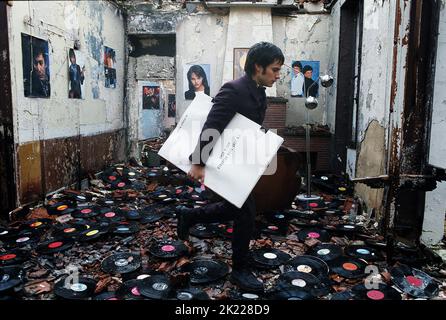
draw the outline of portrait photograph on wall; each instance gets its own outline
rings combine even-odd
[[[316,61],[294,60],[291,65],[292,69],[291,74],[291,91],[291,97],[305,97],[309,96],[318,97],[319,95],[319,84],[317,83],[319,76],[319,70],[320,62]]]
[[[68,52],[69,64],[68,70],[69,76],[69,88],[68,97],[74,99],[83,99],[85,78],[85,62],[83,54],[79,51],[70,48]]]
[[[51,94],[50,83],[50,72],[48,48],[48,42],[44,40],[36,38],[23,33],[21,34],[22,46],[22,62],[23,70],[24,92],[25,97],[36,97],[49,98]]]
[[[169,94],[168,97],[168,116],[169,118],[176,117],[176,98],[175,94]]]
[[[105,83],[105,87],[108,88],[116,88],[116,66],[115,68],[116,60],[116,55],[115,50],[105,46],[104,49],[104,61]]]
[[[142,101],[143,109],[160,109],[160,87],[158,86],[143,86],[142,89],[143,90],[142,97]]]
[[[233,78],[234,80],[239,78],[243,76],[244,74],[244,68],[248,51],[249,51],[249,48],[234,48],[233,61]]]
[[[200,92],[210,95],[210,64],[186,64],[183,69],[184,71],[184,81],[183,79],[184,87],[184,96],[186,100],[194,100],[196,93]]]

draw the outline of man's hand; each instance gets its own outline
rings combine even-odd
[[[198,181],[203,184],[204,183],[205,171],[205,167],[199,165],[193,164],[188,174],[189,177]]]

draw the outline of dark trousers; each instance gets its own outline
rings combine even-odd
[[[232,247],[233,253],[232,257],[234,269],[239,269],[247,266],[248,262],[249,244],[253,236],[254,231],[256,210],[254,197],[251,193],[240,209],[225,200],[220,202],[210,204],[196,209],[196,214],[194,218],[194,223],[208,223],[221,222],[233,220],[234,221],[232,239]]]

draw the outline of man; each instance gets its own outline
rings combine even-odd
[[[265,42],[255,44],[249,49],[244,69],[246,74],[238,79],[225,83],[214,99],[214,103],[205,123],[196,148],[190,158],[192,165],[188,175],[204,184],[205,176],[205,165],[209,155],[202,151],[211,150],[217,140],[215,136],[210,142],[206,137],[210,130],[221,134],[236,112],[240,113],[258,124],[262,124],[267,106],[266,101],[265,86],[270,87],[280,78],[280,70],[284,60],[283,52],[275,45]],[[256,212],[254,199],[252,193],[240,209],[226,201],[210,204],[204,207],[191,209],[183,206],[177,208],[178,221],[177,232],[180,239],[187,240],[189,233],[189,228],[197,223],[208,223],[234,220],[232,246],[232,272],[230,280],[242,289],[255,292],[263,290],[263,285],[254,275],[249,268],[249,244],[254,232],[255,216]]]
[[[40,97],[50,97],[50,87],[49,78],[46,71],[46,65],[44,57],[44,53],[43,50],[37,50],[33,58],[33,69],[31,77],[31,96]]]
[[[303,72],[305,79],[304,85],[306,97],[308,96],[317,97],[318,93],[318,83],[313,80],[312,77],[313,68],[309,65],[305,65],[303,69]]]
[[[69,94],[69,98],[74,98],[81,99],[82,97],[81,86],[83,83],[84,79],[85,65],[81,70],[80,66],[76,63],[76,58],[75,53],[73,49],[69,49],[69,56],[71,64],[70,65],[69,69],[70,89]]]
[[[293,73],[293,75],[291,81],[291,96],[294,97],[301,97],[303,96],[303,92],[304,76],[301,71],[302,71],[302,65],[300,61],[294,61],[292,65]]]

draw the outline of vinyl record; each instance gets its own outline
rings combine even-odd
[[[230,224],[219,224],[218,228],[219,232],[218,230],[219,235],[223,237],[228,239],[232,239],[233,235],[233,226]]]
[[[54,236],[59,237],[70,239],[75,239],[79,236],[81,232],[88,230],[90,226],[86,224],[80,224],[70,223],[68,224],[61,224],[56,226]]]
[[[0,293],[4,292],[17,286],[22,283],[25,278],[25,274],[24,270],[17,266],[7,266],[3,267],[0,267]]]
[[[215,281],[220,279],[227,275],[229,271],[228,265],[223,262],[218,260],[202,259],[197,259],[184,266],[183,269],[186,272],[190,272],[190,281],[192,285],[207,283]]]
[[[140,220],[142,216],[141,212],[138,210],[123,210],[124,214],[126,218],[126,219],[131,220]]]
[[[423,271],[402,264],[398,266],[390,269],[391,278],[394,283],[399,289],[412,296],[416,298],[431,298],[438,295],[439,289],[439,283],[434,279]]]
[[[164,214],[162,213],[157,212],[154,212],[150,213],[143,213],[140,220],[138,221],[142,224],[149,224],[154,223],[160,220],[164,217]]]
[[[188,287],[190,288],[185,288],[177,290],[175,294],[175,299],[178,300],[210,300],[210,298],[206,292],[201,289],[192,287]]]
[[[165,259],[179,258],[179,257],[188,254],[188,249],[182,241],[171,241],[167,240],[165,241],[158,241],[152,244],[149,248],[149,252],[154,256],[158,258]]]
[[[277,267],[285,263],[290,260],[291,256],[283,251],[273,248],[263,248],[259,249],[251,251],[251,256],[253,261],[256,266],[264,268],[272,268]]]
[[[44,230],[49,228],[52,226],[53,222],[51,219],[44,219],[40,218],[42,219],[35,219],[29,220],[25,222],[22,224],[22,228],[26,230]]]
[[[138,284],[140,284],[142,280],[133,279],[131,280],[125,281],[119,288],[116,292],[117,297],[121,300],[143,300],[145,299],[140,293],[138,288]]]
[[[82,207],[76,208],[76,210],[75,211],[71,213],[71,216],[75,218],[84,218],[86,219],[94,217],[100,214],[100,207],[90,206],[85,206],[87,207]]]
[[[275,300],[311,300],[315,297],[311,295],[311,293],[303,289],[297,288],[280,288],[279,290],[275,291],[273,291],[270,295],[270,299]]]
[[[130,222],[122,221],[123,222],[114,223],[111,228],[110,232],[114,234],[118,234],[125,235],[133,234],[139,231],[139,227],[138,223],[134,222]]]
[[[141,264],[141,258],[139,255],[128,253],[118,253],[110,256],[106,258],[102,261],[101,266],[102,270],[107,273],[114,274],[118,273],[120,274],[129,273],[134,271],[140,268]]]
[[[21,230],[17,229],[13,229],[9,228],[0,227],[0,241],[9,241],[9,239],[16,237]]]
[[[318,278],[322,280],[327,278],[329,273],[329,266],[321,259],[315,256],[307,255],[301,255],[303,256],[298,256],[288,261],[285,265],[285,270],[292,270],[312,274]]]
[[[117,292],[105,292],[95,296],[93,299],[94,300],[120,300],[120,299],[116,293]]]
[[[402,298],[401,294],[396,290],[390,286],[383,283],[379,283],[376,288],[367,289],[365,285],[361,284],[357,285],[352,288],[352,292],[357,300],[401,300]]]
[[[28,254],[19,250],[12,250],[0,253],[0,267],[15,265],[19,265],[20,264],[27,259],[28,255]]]
[[[96,288],[96,281],[90,278],[80,277],[79,279],[69,277],[64,277],[56,282],[54,286],[54,294],[65,299],[86,299],[94,295],[94,292]]]
[[[36,250],[38,253],[43,254],[52,254],[60,252],[67,250],[71,248],[73,244],[73,241],[66,239],[55,239],[39,244],[39,245]]]
[[[343,255],[343,251],[342,247],[339,246],[334,244],[328,243],[322,243],[308,250],[307,254],[315,256],[321,259],[326,262],[336,259]]]
[[[125,217],[120,210],[114,210],[110,208],[102,208],[100,211],[102,212],[95,218],[99,221],[105,221],[111,223],[123,221],[125,220]]]
[[[382,254],[377,250],[373,248],[361,245],[351,245],[344,248],[344,251],[347,256],[355,257],[358,258],[363,259],[367,261],[376,261],[383,260],[384,258]]]
[[[295,218],[299,219],[310,220],[317,219],[319,216],[314,211],[310,210],[302,210],[290,209],[285,211],[288,217],[291,218],[295,219]]]
[[[190,229],[190,234],[195,237],[204,239],[205,238],[212,238],[218,235],[219,234],[218,223],[211,223],[207,224],[196,224],[192,227]]]
[[[352,224],[339,224],[335,226],[335,229],[337,233],[348,235],[360,232],[362,231],[362,227]]]
[[[154,275],[139,281],[137,287],[141,295],[153,299],[167,299],[172,290],[170,282],[166,275]]]
[[[77,240],[82,241],[80,242],[91,241],[97,239],[106,234],[108,231],[107,229],[103,228],[90,227],[90,228],[84,231],[80,232],[78,236],[77,235]]]
[[[260,225],[260,232],[264,234],[271,235],[286,235],[286,234],[288,230],[288,224],[286,223],[282,223],[278,224],[270,223],[264,224],[264,223]]]
[[[281,274],[278,279],[277,283],[280,288],[288,288],[301,289],[306,290],[310,292],[315,288],[320,285],[320,281],[317,277],[310,273],[301,272],[297,271],[291,271]]]
[[[46,206],[46,207],[48,214],[53,215],[63,215],[74,212],[75,211],[75,207],[74,203],[66,201],[64,202],[59,202],[49,205]]]
[[[331,237],[327,231],[322,229],[316,228],[307,228],[300,230],[297,234],[298,239],[303,242],[304,242],[308,239],[314,239],[318,240],[322,242],[327,242],[329,241]]]
[[[110,183],[110,188],[113,189],[123,190],[128,189],[132,187],[132,183],[128,179],[122,178],[121,178]]]
[[[30,231],[26,231],[28,232],[20,232],[13,238],[9,239],[9,247],[14,248],[23,248],[29,245],[32,248],[34,248],[35,244],[39,242],[39,238],[34,234]]]
[[[368,275],[365,271],[366,266],[367,268],[367,263],[360,259],[352,257],[345,257],[343,256],[329,262],[331,270],[331,272],[337,274],[342,277],[350,279],[355,279],[368,276]]]

